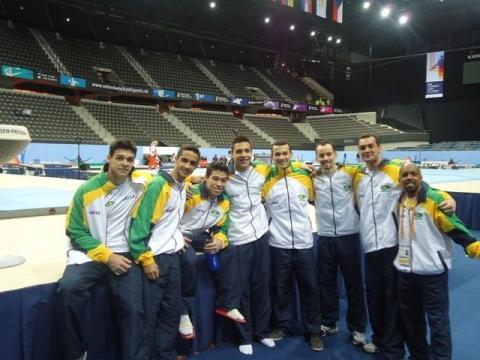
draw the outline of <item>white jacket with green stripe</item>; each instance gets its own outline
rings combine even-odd
[[[199,233],[209,231],[217,236],[223,243],[223,249],[228,245],[228,232],[230,220],[229,221],[230,200],[227,195],[223,193],[214,199],[210,199],[205,183],[203,182],[192,186],[191,190],[192,196],[186,202],[184,214],[180,224],[180,229],[184,235],[190,236],[194,236]]]
[[[262,192],[262,197],[265,199],[268,213],[271,219],[270,226],[270,235],[269,244],[274,247],[285,249],[308,249],[313,247],[313,243],[312,226],[310,221],[308,209],[309,205],[309,201],[314,201],[314,197],[313,184],[309,172],[292,164],[286,169],[281,169],[276,166],[272,166],[271,170],[266,179]]]
[[[66,224],[66,233],[70,240],[68,254],[67,265],[85,263],[93,260],[106,263],[112,252],[106,245],[107,241],[107,211],[104,198],[117,186],[107,178],[106,172],[102,172],[85,182],[77,189],[72,202],[67,211]],[[135,170],[131,175],[133,184],[137,190],[137,200],[142,195],[147,181],[152,177]],[[128,235],[128,227],[125,231]]]
[[[225,187],[225,192],[231,200],[230,215],[231,222],[228,234],[229,242],[233,245],[240,245],[255,241],[264,235],[268,230],[268,222],[264,206],[261,197],[261,191],[266,178],[270,171],[271,165],[258,162],[253,162],[247,171],[240,173],[232,168],[230,169],[231,173]]]
[[[404,235],[399,237],[399,251],[408,251],[409,261],[400,263],[398,254],[393,264],[399,271],[425,275],[441,274],[451,268],[452,260],[452,240],[465,248],[476,241],[463,222],[455,215],[447,215],[439,209],[439,203],[450,197],[447,193],[431,188],[424,182],[418,194],[414,215],[413,210],[403,209],[402,199],[397,203],[399,208],[398,217],[399,226],[403,227],[403,232],[399,227],[399,233]],[[411,230],[411,221],[408,217],[413,218],[413,227]],[[414,235],[410,238],[410,229]]]
[[[391,160],[383,159],[376,170],[370,173],[364,166],[356,176],[354,184],[360,215],[360,232],[363,248],[366,253],[392,247],[397,245],[398,241],[395,223],[393,214],[396,210],[398,199],[402,191],[399,184],[399,173],[403,162],[396,160]]]
[[[176,182],[171,175],[164,171],[159,171],[159,173],[149,182],[140,202],[133,212],[129,239],[130,251],[133,257],[136,261],[144,266],[153,264],[155,255],[176,253],[184,247],[184,242],[182,233],[179,228],[180,221],[183,215],[186,198],[186,192],[183,184]]]
[[[321,173],[313,178],[315,194],[315,206],[317,229],[318,235],[328,237],[336,237],[346,235],[354,234],[359,232],[359,216],[355,208],[353,185],[354,180],[360,168],[358,166],[342,165],[338,165],[337,169],[330,177],[329,174]]]

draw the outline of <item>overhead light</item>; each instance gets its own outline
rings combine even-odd
[[[316,33],[315,31],[311,31],[310,34],[311,37],[313,37],[317,34]]]
[[[402,14],[398,19],[398,23],[401,25],[405,25],[409,20],[409,16],[406,14]]]
[[[216,2],[214,1],[212,1],[209,3],[209,7],[212,9],[214,9],[216,6]]]
[[[290,25],[290,29],[289,27],[290,31],[296,30],[295,29],[295,25],[291,24],[293,25]]]
[[[108,25],[106,28],[107,31],[110,31],[110,27]]]
[[[362,7],[364,8],[362,9],[368,10],[370,8],[371,4],[371,2],[369,1],[364,1]]]
[[[265,17],[264,21],[266,24],[270,23],[270,19],[271,21],[270,17]]]
[[[390,16],[391,12],[391,7],[389,6],[385,6],[381,9],[380,14],[380,16],[383,18],[388,18]]]
[[[148,33],[144,35],[146,36],[144,37],[149,38],[149,34]]]
[[[337,43],[335,44],[341,44],[342,40],[341,38],[337,38],[335,42]]]
[[[330,42],[333,40],[333,36],[328,36],[327,41]]]
[[[24,7],[22,6],[20,6],[20,10],[24,10]]]
[[[211,45],[211,49],[214,49],[214,45]]]
[[[68,17],[66,18],[66,22],[70,22],[71,19]]]

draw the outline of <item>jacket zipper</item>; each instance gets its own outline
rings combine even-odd
[[[296,248],[295,247],[294,235],[293,226],[292,216],[291,212],[291,208],[289,192],[288,183],[286,174],[286,170],[284,170],[284,178],[286,186],[287,197],[289,213],[290,223],[291,227],[292,243],[292,249]]]
[[[337,235],[336,227],[335,210],[333,194],[333,190],[332,179],[333,178],[329,177],[330,185],[331,200],[332,210],[333,220],[334,230],[334,234]]]
[[[375,206],[374,195],[373,180],[374,174],[372,174],[370,178],[371,191],[372,197],[372,206],[373,220],[374,224],[375,236],[376,250],[378,250],[378,242],[377,225],[375,215]]]

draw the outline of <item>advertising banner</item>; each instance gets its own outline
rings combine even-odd
[[[33,71],[28,69],[6,65],[2,65],[2,74],[3,76],[33,80]]]
[[[60,82],[62,85],[66,85],[71,87],[82,88],[86,88],[86,79],[77,77],[69,76],[64,74],[60,74]]]
[[[444,51],[438,51],[438,52],[427,53],[426,78],[426,93],[425,98],[438,98],[443,97],[444,66]]]

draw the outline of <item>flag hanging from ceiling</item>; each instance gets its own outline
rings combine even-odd
[[[294,7],[294,0],[288,0],[288,6],[290,7]]]
[[[325,18],[327,17],[327,0],[316,0],[316,15],[320,17]]]
[[[343,22],[343,0],[333,0],[333,7],[332,16],[332,20],[336,22],[341,23]]]
[[[301,4],[302,8],[303,11],[308,13],[312,13],[313,11],[313,5],[312,0],[302,0]]]

